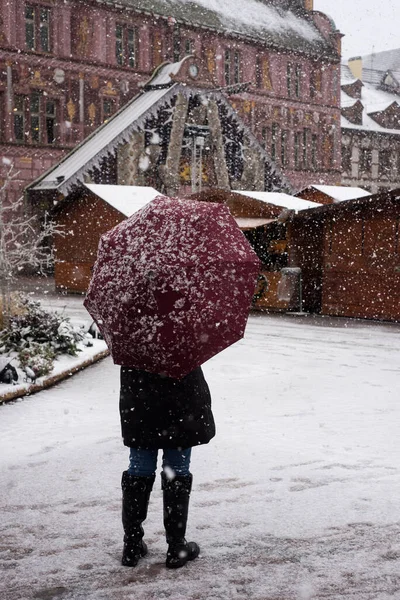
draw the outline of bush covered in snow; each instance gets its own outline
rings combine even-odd
[[[24,348],[18,352],[18,358],[20,366],[31,379],[48,375],[53,369],[55,356],[54,352],[49,344],[39,344],[35,342],[32,342],[29,347]]]
[[[68,319],[59,314],[47,311],[41,307],[40,303],[25,298],[22,302],[24,309],[24,313],[11,318],[8,328],[4,329],[0,332],[0,352],[7,352],[14,351],[18,352],[33,345],[47,344],[50,348],[55,356],[62,354],[67,354],[76,356],[78,351],[77,343],[83,339],[84,333],[72,326]]]
[[[19,366],[31,380],[47,375],[52,371],[55,359],[60,355],[66,355],[76,356],[79,351],[78,343],[82,341],[86,343],[85,332],[74,327],[67,318],[57,313],[50,312],[41,307],[40,303],[25,297],[21,296],[19,302],[19,312],[8,320],[8,326],[0,331],[0,353],[10,357],[10,360],[17,360]]]

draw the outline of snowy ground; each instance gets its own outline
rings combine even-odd
[[[120,440],[118,409],[118,370],[109,358],[51,389],[25,400],[0,407],[0,598],[6,600],[291,600],[387,600],[400,598],[400,411],[399,400],[400,326],[303,317],[252,315],[245,339],[206,364],[204,369],[212,391],[218,435],[210,444],[194,451],[192,467],[194,481],[188,537],[201,543],[201,558],[177,572],[167,572],[164,566],[165,551],[159,483],[154,489],[145,530],[151,554],[134,570],[119,566],[122,535],[120,520],[120,475],[127,465],[127,453]]]

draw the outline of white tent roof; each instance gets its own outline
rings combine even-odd
[[[269,204],[275,205],[286,209],[293,210],[296,212],[311,208],[315,208],[322,205],[321,204],[305,200],[285,193],[273,192],[249,191],[234,191],[245,196],[251,197]]]
[[[149,202],[161,194],[153,187],[138,186],[116,185],[90,184],[84,184],[88,189],[106,202],[126,217],[130,217],[134,213],[142,208]]]
[[[371,195],[370,192],[359,187],[343,186],[317,185],[313,185],[309,186],[329,196],[336,202],[340,202],[359,198],[364,197]]]

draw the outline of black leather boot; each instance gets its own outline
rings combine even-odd
[[[124,547],[121,565],[133,567],[137,565],[140,558],[147,554],[147,547],[142,538],[144,534],[142,523],[146,520],[149,500],[155,477],[138,477],[130,475],[126,470],[122,476],[122,522],[124,530]]]
[[[162,478],[163,501],[164,507],[164,525],[168,547],[166,563],[166,568],[178,568],[182,567],[189,561],[193,560],[198,557],[200,550],[199,546],[194,542],[187,542],[185,538],[186,529],[188,514],[189,500],[192,483],[192,475],[182,476],[176,476],[172,479],[168,479],[163,471]]]

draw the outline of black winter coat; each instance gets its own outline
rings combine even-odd
[[[201,368],[197,368],[180,380],[175,379],[127,367],[121,367],[120,411],[122,435],[124,444],[129,447],[148,449],[183,448],[184,449],[209,442],[215,436],[215,425],[211,409],[211,396]]]

